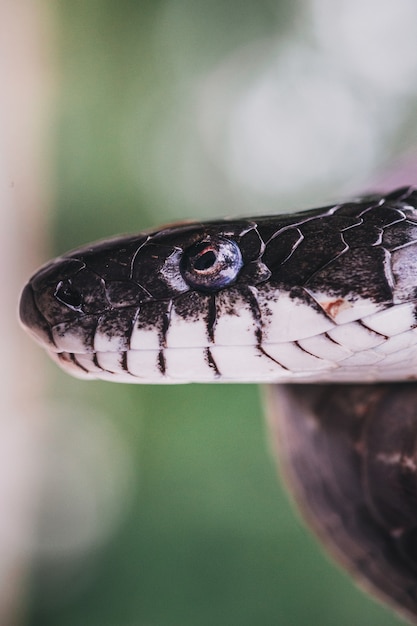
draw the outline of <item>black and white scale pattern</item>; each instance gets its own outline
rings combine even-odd
[[[20,313],[22,323],[64,369],[79,377],[142,383],[221,382],[250,382],[381,381],[417,378],[417,189],[402,188],[383,197],[377,196],[295,214],[184,224],[152,232],[115,238],[73,251],[48,263],[31,278],[21,294]],[[184,277],[180,262],[195,243],[219,236],[236,243],[242,255],[242,267],[230,285],[210,292],[193,288]]]

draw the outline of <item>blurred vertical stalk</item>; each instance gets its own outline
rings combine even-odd
[[[25,589],[36,516],[35,505],[39,491],[40,445],[44,429],[43,399],[45,383],[37,349],[21,330],[17,322],[17,304],[21,287],[32,271],[45,256],[44,249],[47,237],[45,228],[47,208],[50,203],[49,167],[50,163],[51,61],[51,16],[46,3],[27,0],[0,0],[0,259],[1,289],[0,324],[1,349],[0,354],[0,623],[12,626],[23,623]]]

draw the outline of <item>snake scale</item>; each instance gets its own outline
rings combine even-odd
[[[285,473],[305,516],[325,545],[359,582],[412,620],[417,620],[417,385],[409,382],[417,378],[417,188],[405,187],[384,195],[375,195],[294,214],[176,224],[134,235],[112,238],[65,254],[36,271],[23,290],[20,303],[20,322],[63,369],[80,378],[135,383],[235,382],[275,383],[268,390],[268,410],[272,432]]]

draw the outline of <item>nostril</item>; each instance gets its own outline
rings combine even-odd
[[[77,311],[81,311],[82,301],[82,296],[80,292],[72,286],[71,280],[67,278],[67,280],[59,282],[55,290],[54,295],[57,300],[66,306],[73,310]]]

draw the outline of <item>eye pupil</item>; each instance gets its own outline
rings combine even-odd
[[[235,282],[243,264],[242,256],[238,244],[234,241],[222,236],[207,236],[206,238],[194,244],[184,252],[181,260],[180,269],[183,277],[189,286],[194,289],[206,292],[216,292]]]
[[[216,260],[216,255],[213,250],[209,250],[204,252],[199,256],[196,259],[194,263],[194,268],[198,271],[202,271],[206,270],[210,268],[215,264]]]

